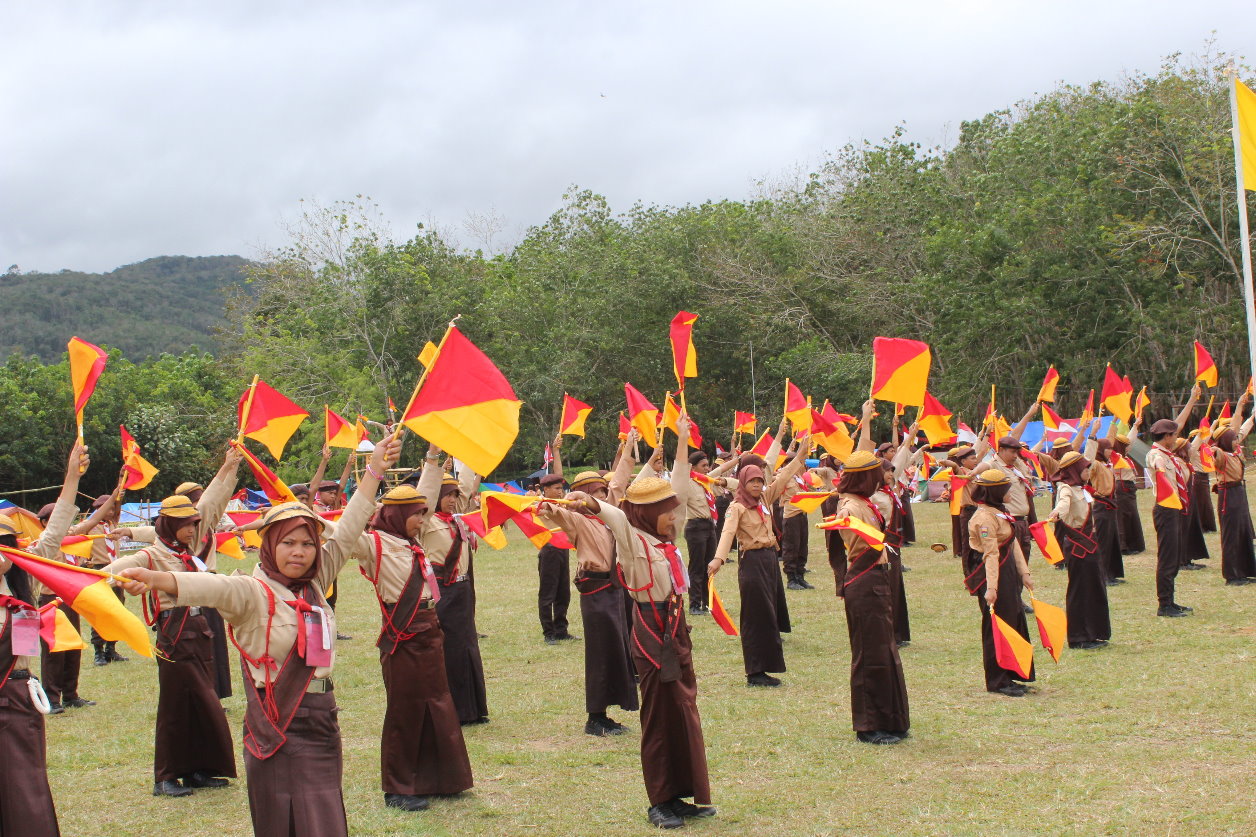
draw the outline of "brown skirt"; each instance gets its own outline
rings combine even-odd
[[[1181,560],[1182,564],[1199,561],[1207,561],[1209,556],[1201,520],[1193,503],[1188,509],[1186,514],[1182,515],[1183,519],[1182,528],[1182,547]]]
[[[60,834],[47,775],[44,717],[35,707],[29,693],[29,680],[9,678],[0,691],[0,835],[48,837]]]
[[[155,781],[171,781],[201,771],[213,777],[236,777],[231,731],[215,688],[215,668],[213,658],[213,640],[204,616],[189,616],[176,643],[165,651],[169,659],[157,658],[159,690],[155,737],[154,768]]]
[[[1191,486],[1191,500],[1192,508],[1199,521],[1203,532],[1208,533],[1217,531],[1217,518],[1212,503],[1210,487],[1210,479],[1207,473],[1198,472],[1193,474]]]
[[[1056,521],[1055,534],[1065,556],[1068,578],[1066,593],[1067,637],[1070,644],[1092,641],[1108,641],[1111,637],[1110,613],[1106,590],[1106,577],[1097,542],[1094,538],[1095,529],[1087,524],[1088,531],[1079,532]]]
[[[456,709],[450,694],[445,669],[442,634],[434,609],[418,613],[406,631],[416,635],[400,643],[392,655],[380,650],[381,666],[387,701],[381,737],[381,760],[382,788],[385,793],[408,795],[456,794],[473,787],[472,772]]]
[[[620,588],[612,585],[608,575],[606,579],[578,577],[575,585],[580,592],[580,605],[584,636],[586,711],[590,713],[604,713],[610,705],[616,705],[627,711],[637,711],[639,703],[630,648],[629,632],[625,627],[625,601]]]
[[[890,732],[906,732],[910,726],[908,702],[904,674],[895,639],[893,612],[893,569],[888,564],[875,566],[865,572],[857,571],[845,589],[845,610],[852,655],[850,680],[853,729],[857,732],[885,731]],[[865,553],[857,562],[868,559]]]
[[[1106,579],[1124,578],[1124,567],[1117,522],[1118,514],[1115,498],[1097,498],[1093,506],[1092,519],[1094,523],[1094,536],[1097,543],[1097,553]]]
[[[1122,554],[1136,554],[1145,551],[1146,545],[1137,500],[1137,490],[1133,482],[1128,480],[1116,480],[1116,489],[1118,535],[1120,540]]]
[[[258,759],[246,750],[244,758],[251,815],[255,837],[347,837],[347,822],[342,793],[342,764],[341,739],[333,693],[321,694],[306,694],[286,732],[287,740],[281,748],[267,760]]]
[[[697,690],[692,661],[692,644],[682,607],[668,619],[666,605],[659,605],[657,611],[646,605],[633,607],[633,659],[640,679],[641,699],[641,757],[644,780],[650,804],[657,805],[678,798],[692,797],[696,805],[710,804],[710,791],[704,740],[696,700]],[[680,669],[679,679],[663,683],[663,673],[654,665],[663,655],[655,612],[664,623],[678,622],[673,643]]]
[[[783,656],[780,621],[784,595],[780,572],[777,570],[776,550],[766,548],[744,551],[738,563],[738,580],[741,603],[739,624],[745,671],[747,675],[765,672],[785,672],[786,668]],[[788,631],[788,616],[786,612],[785,624]]]
[[[836,595],[842,598],[847,564],[847,552],[839,530],[825,530],[825,539],[829,562],[834,574],[836,587]],[[822,515],[829,516],[835,514],[839,504],[838,497],[831,496],[823,501],[821,508]]]
[[[1028,641],[1029,637],[1028,623],[1021,599],[1023,583],[1013,557],[1003,560],[999,569],[998,593],[994,610],[999,617]],[[1022,678],[1019,674],[1003,668],[998,664],[993,635],[993,625],[989,608],[984,597],[986,586],[983,580],[974,595],[978,602],[981,613],[981,632],[983,652],[983,664],[986,688],[991,692],[1012,685],[1014,680],[1030,683],[1037,678],[1032,663],[1029,678]]]
[[[893,605],[892,612],[895,640],[902,643],[910,642],[911,638],[908,607],[905,590],[901,547],[890,550],[889,558],[891,593]]]
[[[901,520],[901,529],[902,539],[905,544],[909,544],[914,543],[917,538],[914,517],[913,506],[911,502],[912,492],[910,489],[906,489],[901,492],[900,497],[903,509]]]
[[[1228,581],[1256,576],[1256,552],[1253,547],[1253,525],[1244,485],[1240,482],[1226,486],[1219,486],[1218,501],[1223,578]]]
[[[470,579],[441,587],[441,598],[437,606],[439,621],[444,637],[444,658],[449,689],[461,723],[471,723],[488,716],[485,681],[475,616],[475,598],[473,584]]]
[[[202,608],[202,612],[213,635],[214,673],[214,681],[216,693],[221,700],[230,697],[233,693],[230,657],[225,622],[219,612],[212,608]]]

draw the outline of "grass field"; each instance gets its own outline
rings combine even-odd
[[[776,691],[745,687],[738,640],[723,636],[709,618],[695,618],[693,649],[717,818],[690,823],[688,831],[713,834],[1255,834],[1256,587],[1223,586],[1216,535],[1209,536],[1210,568],[1178,575],[1178,601],[1196,608],[1189,619],[1155,617],[1154,540],[1147,506],[1143,510],[1151,552],[1126,559],[1128,584],[1109,589],[1115,637],[1107,650],[1065,652],[1057,666],[1039,649],[1037,690],[1020,700],[987,694],[982,685],[977,604],[963,591],[956,559],[919,546],[905,550],[913,642],[903,653],[912,717],[911,738],[892,748],[857,744],[850,727],[847,629],[817,531],[811,534],[812,591],[788,593],[794,630],[784,641],[788,670]],[[639,763],[636,713],[610,713],[630,726],[632,734],[603,740],[584,735],[582,643],[543,644],[535,613],[535,551],[517,537],[502,553],[482,548],[477,559],[479,617],[492,723],[465,729],[477,787],[457,800],[435,800],[430,811],[409,815],[384,809],[378,775],[378,737],[384,703],[376,649],[379,610],[355,564],[341,576],[340,625],[355,639],[340,644],[336,680],[345,755],[345,794],[351,835],[624,835],[650,833]],[[132,662],[95,669],[86,658],[80,691],[100,705],[48,718],[49,775],[65,835],[241,835],[250,833],[245,782],[183,799],[156,799],[150,795],[156,679],[154,664],[132,655]],[[916,505],[920,542],[950,542],[945,505]],[[1066,577],[1035,556],[1030,562],[1042,600],[1063,606]],[[735,616],[738,604],[732,565],[720,577],[720,593]],[[226,702],[237,740],[243,701],[238,693]],[[577,601],[572,603],[572,631],[582,635]]]

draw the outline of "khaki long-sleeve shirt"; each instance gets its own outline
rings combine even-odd
[[[882,532],[889,523],[893,508],[893,501],[881,492],[877,492],[871,497],[866,498],[856,494],[846,493],[841,494],[837,514],[840,517],[848,516],[869,524]],[[856,533],[850,530],[839,530],[847,553],[848,564],[852,564],[872,547]],[[889,563],[888,548],[880,550],[876,564]]]
[[[1030,477],[1015,463],[1011,466],[1004,464],[997,456],[992,460],[982,463],[974,469],[974,475],[993,469],[1003,473],[1009,477],[1011,481],[1004,502],[1007,511],[1015,517],[1023,517],[1030,513],[1032,498]]]
[[[986,581],[989,589],[998,589],[1000,571],[999,562],[1000,549],[1014,536],[1014,525],[995,508],[979,504],[969,523],[969,544],[971,548],[981,553],[985,569]],[[1012,547],[1012,557],[1023,579],[1029,577],[1029,569],[1018,540]]]
[[[1058,483],[1056,490],[1056,501],[1053,513],[1061,522],[1073,529],[1081,529],[1090,517],[1093,500],[1084,488]]]
[[[772,525],[770,508],[784,493],[788,484],[805,464],[801,457],[797,458],[784,468],[766,485],[757,508],[751,509],[735,501],[729,504],[715,555],[722,561],[726,559],[735,537],[742,551],[765,548],[775,548],[778,544]]]
[[[575,547],[578,571],[602,573],[614,571],[618,554],[628,554],[631,550],[631,528],[623,511],[607,502],[599,502],[597,513],[587,514],[559,506],[546,506],[540,511],[540,516],[547,526],[559,526]]]

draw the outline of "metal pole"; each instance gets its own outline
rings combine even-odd
[[[1242,264],[1244,282],[1243,286],[1248,334],[1249,350],[1249,376],[1256,376],[1256,304],[1254,300],[1256,293],[1253,289],[1253,273],[1247,205],[1246,200],[1240,130],[1237,102],[1237,70],[1232,62],[1229,69],[1230,87],[1230,100],[1232,115],[1232,136],[1234,152],[1241,244]]]

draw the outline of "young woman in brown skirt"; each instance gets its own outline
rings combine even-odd
[[[747,686],[779,686],[781,681],[768,672],[785,672],[781,634],[790,630],[785,604],[783,584],[778,567],[778,539],[773,527],[770,507],[784,493],[787,486],[803,469],[811,448],[811,437],[805,437],[792,459],[768,484],[761,469],[755,465],[745,465],[739,470],[735,500],[730,506],[710,570],[712,578],[723,565],[736,537],[739,548],[737,572],[741,603],[739,624]]]
[[[1077,452],[1069,452],[1060,461],[1060,469],[1052,478],[1057,484],[1055,507],[1047,519],[1055,524],[1055,534],[1063,552],[1068,575],[1066,606],[1068,626],[1068,643],[1071,648],[1094,649],[1104,646],[1112,636],[1106,588],[1106,577],[1096,533],[1091,498],[1085,488],[1090,475],[1090,462]]]
[[[322,543],[325,521],[301,503],[287,503],[272,508],[262,520],[259,563],[251,576],[157,571],[138,566],[122,570],[121,575],[134,580],[124,585],[134,596],[157,590],[179,607],[215,606],[231,627],[231,638],[241,653],[248,682],[243,734],[250,809],[254,832],[259,837],[300,834],[304,837],[344,837],[348,833],[342,793],[342,752],[331,674],[335,663],[335,616],[322,593],[348,560],[373,511],[380,477],[395,460],[401,443],[388,437],[377,445],[356,492],[336,525],[334,536]]]
[[[177,797],[190,795],[197,788],[216,788],[228,785],[225,777],[237,776],[230,731],[216,688],[216,666],[212,628],[199,606],[180,606],[164,588],[143,597],[144,619],[155,629],[159,686],[154,753],[154,795]],[[117,575],[129,567],[180,574],[213,575],[215,550],[209,548],[204,561],[198,553],[207,538],[213,543],[212,534],[234,490],[241,453],[230,447],[220,470],[196,504],[181,493],[163,499],[155,526],[157,542],[107,565],[106,570]]]
[[[1223,577],[1227,585],[1238,586],[1256,583],[1256,552],[1253,547],[1254,530],[1244,481],[1244,463],[1241,443],[1253,426],[1250,418],[1237,433],[1228,426],[1216,435],[1216,469],[1217,481],[1214,489],[1218,496],[1218,505]],[[1241,401],[1234,415],[1241,416],[1243,402]]]
[[[383,627],[377,642],[386,696],[386,707],[381,735],[382,788],[387,806],[409,811],[425,810],[432,795],[454,795],[472,787],[473,781],[469,759],[446,675],[443,637],[436,609],[441,592],[434,572],[417,540],[429,513],[426,497],[438,493],[440,476],[436,469],[426,470],[417,489],[405,484],[384,494],[371,531],[359,538],[354,556],[377,595]]]
[[[993,612],[1028,641],[1028,626],[1021,600],[1022,586],[1032,591],[1034,586],[1021,545],[1015,534],[1015,519],[1005,510],[1004,501],[1012,479],[999,469],[989,469],[976,476],[970,484],[975,509],[968,524],[969,546],[966,566],[965,585],[970,594],[977,597],[982,616],[981,629],[986,690],[1012,697],[1024,696],[1028,690],[1024,683],[1034,680],[1033,666],[1027,679],[998,665],[994,644],[992,617]]]
[[[648,820],[658,828],[682,827],[685,818],[713,816],[704,740],[696,701],[697,689],[693,666],[690,630],[686,623],[683,596],[688,584],[688,572],[675,543],[680,502],[668,480],[650,477],[634,482],[627,490],[622,507],[631,529],[631,553],[620,557],[621,580],[633,598],[633,658],[640,681],[641,703],[641,761],[649,803]]]
[[[852,657],[850,678],[852,723],[858,741],[877,745],[898,743],[907,736],[910,725],[909,708],[904,675],[895,637],[893,611],[893,568],[890,561],[891,548],[876,549],[852,530],[840,530],[848,557],[848,564],[843,582],[843,595]],[[884,480],[881,460],[868,450],[857,450],[847,458],[837,489],[840,500],[836,515],[860,521],[884,534],[893,512],[892,500],[882,490]]]

